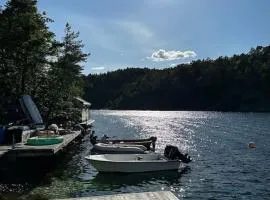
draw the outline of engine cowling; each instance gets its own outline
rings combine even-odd
[[[179,151],[177,147],[172,145],[166,145],[164,152],[164,156],[169,159],[172,160],[180,160],[185,163],[188,163],[192,161],[189,155],[188,157],[188,154],[183,154]]]

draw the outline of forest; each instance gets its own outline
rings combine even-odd
[[[263,47],[259,46],[252,49],[247,53],[230,57],[222,56],[216,59],[196,60],[189,64],[180,64],[173,68],[168,68],[160,70],[156,69],[138,68],[128,68],[102,74],[91,74],[85,77],[85,98],[93,103],[93,107],[97,109],[120,109],[165,110],[195,110],[224,111],[263,112],[270,111],[270,46]]]

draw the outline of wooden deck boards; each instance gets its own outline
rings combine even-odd
[[[61,143],[52,145],[36,146],[25,145],[20,143],[15,144],[15,148],[12,148],[12,145],[10,145],[0,146],[0,156],[9,153],[14,155],[15,153],[16,157],[31,157],[46,156],[50,156],[55,154],[59,151],[65,147],[74,140],[81,134],[81,131],[74,131],[73,133],[65,135],[63,135],[64,139],[65,140]]]
[[[5,148],[1,149],[0,147],[0,157],[4,156],[9,150],[10,149]]]
[[[12,146],[8,145],[6,145],[2,146],[4,145],[0,146],[0,157],[4,156],[5,154],[9,152],[12,148]]]
[[[169,191],[158,191],[156,192],[151,192],[133,193],[122,194],[112,195],[97,196],[87,197],[72,198],[64,199],[60,199],[63,200],[178,200],[178,199],[174,194]],[[58,200],[60,200],[59,198]]]

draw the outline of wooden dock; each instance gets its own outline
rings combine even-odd
[[[159,191],[155,192],[151,192],[133,193],[122,194],[112,195],[97,196],[87,197],[72,198],[62,199],[56,199],[59,200],[139,200],[178,200],[178,199],[172,192],[168,191]]]
[[[6,146],[2,147],[0,147],[0,157],[4,156],[11,148],[10,148]]]
[[[79,136],[81,135],[81,131],[73,131],[72,133],[65,135],[63,135],[64,139],[65,140],[61,143],[52,145],[36,146],[27,145],[19,143],[15,143],[14,147],[11,145],[0,146],[0,157],[5,155],[9,155],[17,157],[34,157],[47,156],[51,156],[55,154],[67,146]]]

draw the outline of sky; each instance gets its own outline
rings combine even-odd
[[[220,56],[229,56],[236,54],[245,53],[249,51],[251,47],[270,45],[270,0],[39,0],[38,5],[39,11],[46,11],[47,15],[55,21],[49,25],[51,31],[56,33],[57,39],[61,39],[63,35],[65,23],[69,22],[74,30],[80,32],[80,38],[85,45],[84,51],[92,53],[85,65],[84,73],[102,73],[128,67],[141,67],[156,68],[160,69],[174,66],[181,63],[187,63],[193,60],[209,58],[215,59]],[[5,4],[6,0],[0,0],[0,5]]]

